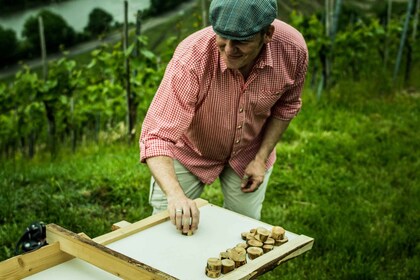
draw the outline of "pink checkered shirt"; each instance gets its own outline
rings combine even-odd
[[[305,42],[300,33],[286,23],[274,20],[275,31],[272,42],[266,45],[246,81],[237,70],[228,69],[219,54],[215,41],[215,34],[210,26],[193,34],[180,43],[167,67],[165,75],[151,104],[143,124],[140,139],[140,159],[143,163],[148,157],[167,156],[178,160],[204,183],[210,184],[218,177],[225,165],[229,164],[241,178],[249,162],[253,160],[261,144],[265,123],[270,116],[283,120],[291,120],[301,108],[301,94],[307,69],[308,55]],[[268,169],[274,164],[276,156],[275,149],[270,155],[266,164]]]

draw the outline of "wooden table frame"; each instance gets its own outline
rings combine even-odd
[[[176,279],[176,278],[150,266],[104,246],[169,220],[169,213],[165,211],[134,223],[130,223],[123,221],[113,225],[114,231],[92,239],[82,233],[78,235],[55,224],[47,224],[47,237],[48,245],[34,251],[13,257],[0,263],[0,280],[7,279],[21,279],[40,272],[74,258],[78,258],[121,278],[126,279]],[[311,249],[313,245],[314,239],[303,235],[297,237],[252,261],[219,278],[231,280],[242,279],[252,279],[273,269],[282,263],[299,255]],[[199,208],[209,203],[202,199],[194,200]]]

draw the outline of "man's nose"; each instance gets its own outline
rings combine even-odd
[[[227,40],[225,47],[225,52],[229,55],[235,54],[237,52],[237,48],[235,42],[231,40]]]

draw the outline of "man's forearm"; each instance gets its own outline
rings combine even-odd
[[[182,230],[186,234],[190,229],[194,232],[197,228],[199,223],[199,211],[195,202],[186,196],[178,180],[175,172],[173,159],[166,156],[159,156],[145,159],[153,176],[158,184],[166,195],[167,199],[169,215],[171,222],[175,225],[178,230]]]
[[[179,195],[184,193],[178,181],[174,168],[173,159],[169,157],[165,156],[156,156],[158,157],[153,157],[146,159],[147,164],[154,178],[163,191],[167,196],[178,194]]]
[[[285,121],[271,117],[268,121],[260,148],[256,156],[256,160],[260,160],[266,163],[266,161],[278,142],[281,138],[284,132],[287,128],[290,122],[291,121]]]

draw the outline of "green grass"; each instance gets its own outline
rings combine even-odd
[[[419,130],[420,95],[399,94],[376,96],[353,93],[345,95],[334,92],[324,95],[321,101],[317,101],[310,92],[305,92],[303,110],[292,123],[277,149],[278,159],[272,176],[262,214],[262,220],[271,224],[280,225],[293,232],[307,235],[316,239],[312,250],[278,267],[270,273],[265,274],[260,279],[420,279],[420,244],[420,182],[419,178],[420,162],[420,137]],[[3,162],[0,170],[0,241],[0,259],[11,257],[14,245],[27,225],[36,220],[58,224],[75,232],[84,232],[92,237],[108,232],[112,224],[124,219],[133,222],[149,216],[152,208],[147,204],[148,194],[149,172],[147,167],[138,163],[138,149],[136,143],[130,146],[121,144],[86,146],[75,154],[63,152],[59,158],[54,161],[38,158],[33,161],[20,159]],[[222,196],[217,182],[207,188],[202,197],[217,205],[222,205]]]

